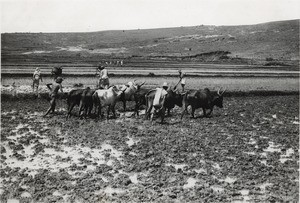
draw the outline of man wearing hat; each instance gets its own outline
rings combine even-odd
[[[55,110],[56,102],[56,100],[58,96],[58,92],[60,89],[62,93],[63,91],[62,87],[63,88],[61,84],[63,80],[61,77],[57,77],[55,81],[55,83],[51,83],[47,84],[47,86],[50,91],[49,95],[50,97],[50,108],[49,108],[44,116],[48,115],[50,112],[51,110],[52,112],[52,114]]]
[[[168,87],[168,86],[167,82],[164,82],[162,86],[163,89],[167,91]]]
[[[168,90],[168,86],[167,82],[164,82],[162,86],[162,88],[157,88],[156,91],[153,102],[153,106],[157,109],[157,108],[161,108],[164,104],[165,98],[168,93],[167,90]]]
[[[107,70],[104,65],[99,65],[97,71],[98,72],[99,70],[98,76],[99,74],[99,80],[98,87],[101,88],[108,89],[109,83],[108,73]]]

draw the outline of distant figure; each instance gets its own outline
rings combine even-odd
[[[13,97],[17,96],[17,94],[15,82],[13,82],[12,87],[12,93]]]
[[[180,81],[181,83],[182,91],[184,91],[184,88],[186,83],[185,72],[184,74],[181,70],[177,71],[179,72]]]
[[[39,98],[39,93],[38,89],[39,87],[39,83],[40,81],[43,82],[40,69],[38,68],[36,68],[35,72],[34,70],[32,81],[33,79],[32,89],[33,87],[33,92],[35,92]]]
[[[123,60],[121,60],[120,65],[123,66]]]
[[[106,66],[100,65],[99,64],[97,71],[97,73],[95,74],[99,75],[99,77],[98,88],[103,89],[108,89],[109,83],[108,73],[106,68],[104,67]]]
[[[51,110],[53,114],[54,113],[56,104],[56,100],[58,96],[58,92],[60,89],[62,93],[63,91],[62,87],[63,88],[61,84],[63,80],[61,77],[57,77],[55,83],[51,83],[47,84],[47,86],[50,91],[49,95],[50,97],[50,108],[49,108],[44,116],[48,115],[50,112]]]

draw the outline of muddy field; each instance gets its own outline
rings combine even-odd
[[[1,110],[1,179],[2,185],[0,189],[1,201],[30,202],[269,202],[298,201],[299,175],[299,96],[267,96],[265,97],[224,97],[224,109],[216,109],[211,119],[201,117],[202,112],[198,110],[197,114],[201,116],[193,120],[186,115],[181,123],[179,116],[179,108],[173,109],[171,117],[166,117],[166,124],[161,125],[156,121],[151,122],[143,119],[143,115],[139,118],[131,117],[132,112],[118,112],[117,119],[110,119],[109,121],[92,119],[82,120],[75,116],[66,121],[65,101],[59,101],[56,114],[45,118],[41,117],[49,105],[45,99],[29,100],[7,100],[2,97]],[[116,107],[121,110],[121,103]]]

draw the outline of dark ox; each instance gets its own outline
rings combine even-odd
[[[54,81],[57,77],[61,77],[62,75],[62,68],[60,67],[53,67],[51,72],[51,76],[54,77]]]
[[[182,95],[176,89],[175,91],[176,87],[175,85],[174,89],[169,88],[167,91],[167,95],[165,97],[164,103],[162,104],[160,109],[155,109],[155,111],[158,111],[159,115],[161,118],[161,123],[163,123],[165,115],[165,111],[167,108],[168,114],[169,116],[170,114],[170,110],[175,107],[175,105],[179,106],[180,108],[182,105]],[[153,103],[156,92],[156,89],[148,92],[145,97],[146,97],[146,102],[147,106],[145,118],[148,119],[150,116],[151,111],[153,107]],[[152,112],[151,119],[152,121],[153,115],[153,114]]]
[[[142,105],[147,105],[146,102],[146,96],[145,98],[146,94],[150,91],[150,89],[146,89],[142,88],[144,89],[139,89],[138,91],[134,93],[135,109],[135,113],[138,117],[139,115],[139,110]]]
[[[187,92],[186,93],[183,97],[183,101],[182,102],[183,106],[183,110],[181,116],[181,120],[183,117],[185,112],[187,112],[187,107],[190,106],[192,110],[191,115],[194,118],[195,109],[202,108],[204,116],[206,117],[210,115],[211,115],[212,112],[215,105],[216,106],[220,108],[223,108],[223,95],[225,91],[225,89],[221,94],[219,89],[217,93],[213,93],[207,88],[206,88],[202,90],[191,90]],[[211,110],[210,111],[207,115],[206,110],[207,109]]]
[[[83,115],[85,118],[88,114],[90,117],[93,106],[93,98],[92,96],[95,91],[96,90],[92,90],[88,87],[85,89],[78,89],[72,90],[69,92],[67,100],[68,110],[67,118],[69,118],[71,116],[71,112],[75,105],[79,106],[79,116],[82,116],[81,112],[83,111]]]

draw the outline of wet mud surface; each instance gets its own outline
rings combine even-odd
[[[66,121],[65,101],[58,102],[57,113],[43,119],[42,115],[47,109],[49,104],[44,99],[30,100],[1,101],[1,183],[0,193],[1,201],[16,200],[23,202],[214,202],[267,202],[298,201],[299,191],[299,96],[267,96],[265,97],[236,97],[224,98],[224,109],[215,109],[212,117],[192,119],[187,115],[180,121],[179,108],[173,109],[171,117],[166,117],[166,123],[162,125],[156,120],[152,122],[143,119],[143,115],[138,118],[130,117],[133,112],[119,112],[117,119],[104,120],[80,119],[75,116]],[[195,112],[199,115],[203,112],[199,110]],[[122,109],[120,103],[116,109]]]

